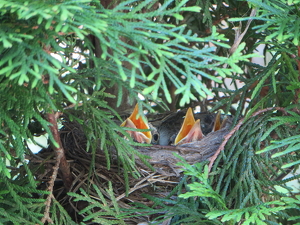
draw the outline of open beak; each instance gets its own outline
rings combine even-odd
[[[218,130],[219,130],[224,127],[227,121],[227,117],[223,119],[222,124],[221,121],[221,113],[219,110],[218,112],[215,119],[214,126],[212,132],[214,132]]]
[[[219,110],[218,112],[215,119],[214,126],[212,132],[219,130],[221,127],[221,114]]]
[[[180,130],[175,139],[174,145],[178,145],[195,141],[197,141],[203,138],[203,135],[200,124],[200,120],[199,118],[196,122],[191,108],[190,107],[187,111],[185,118]]]
[[[126,127],[138,129],[149,129],[149,127],[148,123],[143,117],[138,114],[139,108],[138,110],[138,105],[137,103],[132,113],[120,126],[122,127]],[[136,141],[140,143],[146,143],[150,144],[152,139],[152,135],[150,131],[138,132],[140,131],[125,131],[129,133],[132,138]]]

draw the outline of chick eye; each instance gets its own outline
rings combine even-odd
[[[173,145],[175,141],[176,137],[178,133],[174,134],[169,138],[169,140],[168,145]]]
[[[159,135],[158,134],[154,134],[153,137],[153,139],[156,143],[158,141],[159,137]]]

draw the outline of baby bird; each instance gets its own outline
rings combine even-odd
[[[187,111],[186,115],[180,130],[175,139],[174,144],[175,145],[181,145],[187,143],[189,143],[201,140],[204,136],[204,135],[202,131],[200,123],[200,119],[199,119],[195,121],[193,113],[191,108],[190,107]],[[214,124],[213,128],[211,132],[214,132],[221,129],[225,124],[226,123],[226,119],[223,120],[222,125],[221,122],[221,115],[220,111],[219,111],[215,118]]]
[[[139,110],[138,105],[137,103],[131,115],[119,126],[124,127],[125,127],[137,129],[150,129],[149,125],[145,117],[143,117],[140,115],[139,114]],[[137,142],[141,143],[145,143],[150,144],[152,139],[152,136],[151,131],[138,131],[126,130],[127,134],[128,132],[130,136],[131,137]]]

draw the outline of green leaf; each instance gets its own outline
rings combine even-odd
[[[196,12],[200,12],[201,11],[201,7],[197,6],[192,6],[190,7],[181,7],[180,10],[183,11]]]

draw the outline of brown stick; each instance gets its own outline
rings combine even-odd
[[[53,125],[49,127],[51,128],[50,129],[56,142],[57,142],[59,146],[57,147],[56,148],[53,144],[53,150],[54,148],[57,158],[61,155],[61,160],[59,166],[60,170],[61,170],[65,188],[66,188],[68,191],[71,186],[73,179],[70,169],[70,167],[66,159],[65,155],[65,151],[62,146],[62,144],[59,133],[57,123],[57,118],[58,118],[60,114],[58,113],[55,114],[53,113],[47,115],[48,117],[48,121]]]
[[[49,185],[48,190],[50,193],[47,198],[45,203],[46,207],[44,213],[44,215],[41,221],[43,223],[47,222],[52,224],[54,223],[52,219],[51,220],[49,211],[50,213],[51,202],[54,197],[53,194],[53,189],[55,180],[57,176],[60,162],[61,162],[62,154],[59,154],[57,157],[55,166],[53,168],[53,173],[49,182]]]
[[[295,97],[294,102],[296,104],[298,104],[299,100],[299,97],[298,97],[300,94],[300,89],[298,89],[300,88],[296,89],[295,93]],[[299,73],[298,80],[299,82],[300,80],[300,60],[296,59],[298,70],[298,75]],[[300,46],[297,46],[298,52],[298,58],[300,55]]]
[[[297,60],[298,72],[299,74],[300,72],[300,60],[297,59],[296,62]],[[300,55],[300,46],[297,46],[298,52],[298,58]],[[298,78],[300,82],[300,75]]]
[[[246,118],[242,118],[234,128],[225,136],[223,141],[221,145],[220,145],[218,149],[212,157],[211,156],[210,162],[208,167],[208,171],[210,172],[214,162],[222,150],[224,150],[224,148],[228,141],[233,135],[241,126],[244,123],[245,119]],[[281,107],[271,107],[269,108],[263,109],[256,112],[251,115],[250,117],[254,117],[265,112],[273,110],[278,110],[283,112],[286,113],[285,109]]]
[[[248,29],[253,19],[249,19],[247,22],[245,30],[244,29],[243,33],[239,33],[241,32],[241,24],[240,22],[240,27],[238,27],[235,31],[236,33],[234,43],[230,49],[229,48],[229,53],[232,54],[233,54],[240,44],[243,38],[247,32]],[[257,9],[253,8],[251,12],[250,17],[254,17],[256,14]]]
[[[53,222],[49,215],[51,203],[52,198],[54,198],[53,193],[54,182],[55,182],[58,172],[59,168],[61,170],[65,188],[68,190],[70,189],[73,179],[72,175],[70,171],[70,167],[66,159],[64,150],[62,146],[61,140],[59,134],[57,123],[57,118],[59,117],[59,113],[53,114],[55,113],[48,113],[47,116],[48,120],[52,125],[49,127],[53,136],[55,141],[57,142],[59,146],[55,147],[53,143],[52,146],[55,151],[56,155],[56,163],[54,167],[53,168],[53,173],[49,182],[48,192],[49,191],[50,192],[45,203],[46,205],[44,216],[41,221],[43,223],[48,222],[53,224]]]

